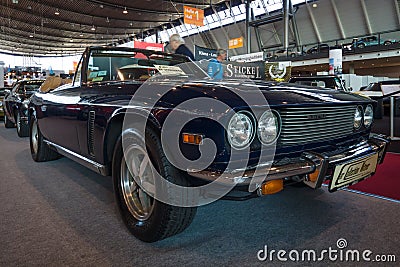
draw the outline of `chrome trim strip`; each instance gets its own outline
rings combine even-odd
[[[109,175],[109,171],[107,167],[107,166],[98,163],[94,161],[80,155],[63,147],[53,143],[46,140],[44,140],[45,143],[52,147],[59,153],[92,170],[104,176],[108,176]]]
[[[285,165],[280,167],[271,167],[270,165],[262,167],[262,166],[257,168],[257,174],[262,174],[266,176],[266,181],[271,180],[281,179],[287,177],[311,173],[315,171],[315,164],[310,161],[303,161],[305,162]],[[239,183],[243,185],[248,184],[253,177],[255,171],[254,169],[244,170],[237,170],[229,172],[219,173],[220,172],[201,171],[197,172],[193,171],[188,171],[189,174],[194,177],[210,181],[214,181],[218,178],[218,183],[230,185]]]
[[[202,170],[203,171],[187,170],[188,174],[194,177],[206,180],[212,182],[217,182],[221,184],[230,185],[235,184],[246,185],[250,183],[250,182],[257,167],[257,177],[264,175],[266,176],[265,181],[284,178],[299,175],[304,175],[312,173],[317,169],[319,169],[320,173],[318,178],[314,185],[307,184],[314,188],[319,188],[324,180],[326,179],[326,174],[328,170],[328,166],[333,166],[353,159],[364,157],[373,153],[382,153],[382,162],[387,145],[389,141],[385,137],[381,136],[378,138],[372,136],[368,142],[364,142],[352,147],[348,151],[330,157],[326,157],[313,152],[304,153],[301,159],[304,161],[274,167],[269,164],[262,164],[244,169],[232,170],[223,172]]]

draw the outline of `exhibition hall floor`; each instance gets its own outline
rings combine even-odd
[[[386,262],[380,266],[397,266],[400,259],[400,228],[399,223],[400,203],[393,202],[344,191],[329,194],[326,188],[312,190],[306,187],[290,187],[278,194],[242,202],[218,201],[206,206],[200,207],[191,226],[181,234],[157,243],[147,244],[135,239],[126,229],[120,219],[114,202],[111,179],[97,174],[66,158],[51,162],[37,163],[31,160],[28,138],[18,138],[15,129],[6,129],[0,124],[0,144],[1,150],[0,171],[0,252],[0,266],[66,266],[217,266],[279,266],[283,264],[291,266],[322,265],[322,262],[307,261],[291,262],[281,262],[274,253],[271,260],[260,261],[257,256],[263,259],[266,250],[269,256],[272,250],[298,251],[309,250],[317,251],[318,258],[323,250],[337,250],[337,255],[348,250],[371,251],[369,258],[374,260],[376,255],[396,255],[397,264]],[[377,262],[344,262],[338,257],[334,262],[324,253],[324,265],[345,266],[372,266]]]

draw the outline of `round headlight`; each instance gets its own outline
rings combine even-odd
[[[261,116],[258,122],[258,136],[260,140],[263,144],[270,144],[274,142],[278,138],[280,130],[280,125],[279,120],[276,114],[270,110],[266,110]]]
[[[364,112],[364,126],[368,128],[372,124],[373,120],[373,109],[372,105],[368,104]]]
[[[355,112],[354,117],[354,127],[355,129],[359,129],[361,127],[363,116],[363,110],[361,106],[358,106]]]
[[[253,123],[250,117],[243,112],[239,112],[232,116],[229,122],[227,130],[227,137],[230,144],[237,149],[241,149],[246,147],[251,142],[254,135],[254,128]]]

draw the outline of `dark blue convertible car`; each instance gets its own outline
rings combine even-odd
[[[129,48],[93,47],[85,51],[78,65],[73,83],[46,93],[36,93],[30,100],[30,142],[32,158],[36,161],[54,160],[64,155],[103,175],[112,175],[117,204],[127,228],[138,238],[147,242],[154,242],[181,232],[191,223],[198,206],[221,198],[239,200],[276,193],[291,183],[304,183],[314,189],[329,181],[330,192],[360,181],[374,174],[378,164],[382,163],[389,139],[370,133],[373,120],[373,100],[341,91],[315,88],[285,83],[280,84],[260,81],[226,79],[222,81],[214,81],[207,76],[203,67],[182,56]],[[234,71],[241,74],[255,73],[250,67],[236,67]]]

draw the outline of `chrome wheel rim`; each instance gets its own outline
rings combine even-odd
[[[31,134],[31,138],[32,148],[34,153],[37,154],[38,148],[38,129],[37,122],[34,120],[32,124]]]
[[[151,215],[153,211],[155,202],[153,197],[155,193],[155,187],[153,171],[152,169],[150,160],[146,151],[138,145],[132,145],[125,151],[125,158],[122,159],[121,166],[121,187],[123,196],[126,204],[131,214],[138,220],[143,221],[148,219]]]

